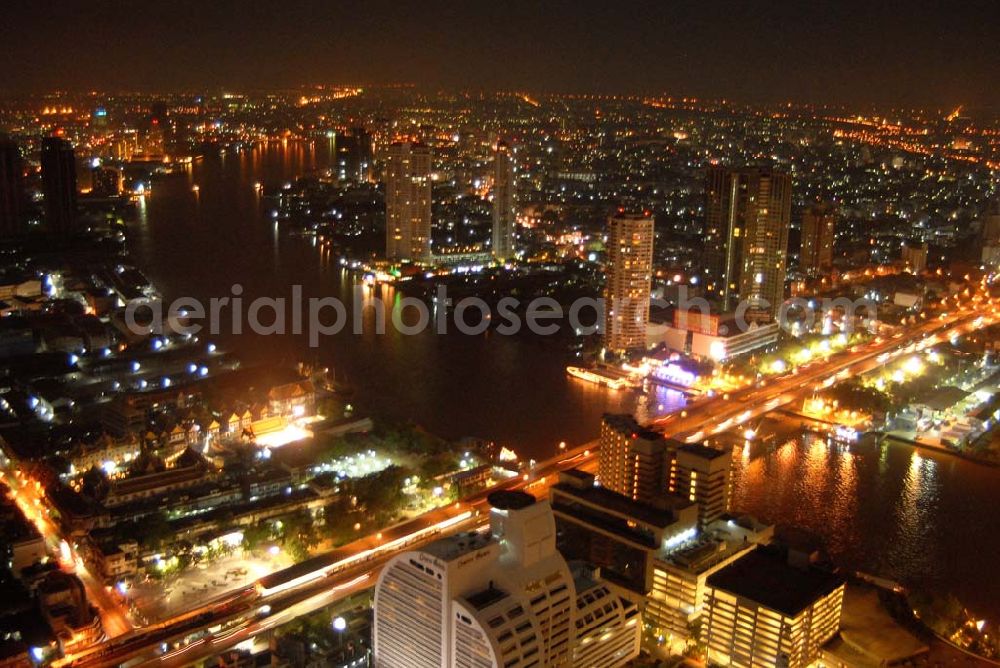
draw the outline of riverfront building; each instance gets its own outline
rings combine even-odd
[[[665,437],[660,433],[643,428],[632,416],[607,414],[602,420],[599,456],[599,479],[601,486],[635,501],[656,505],[668,494],[679,496],[698,505],[699,526],[703,527],[729,510],[731,495],[732,450],[721,450],[698,444],[685,444]]]
[[[406,142],[398,142],[389,146],[386,164],[385,193],[386,211],[387,259],[395,260],[431,261],[432,188],[431,177],[432,158],[430,148],[423,144]]]
[[[798,668],[810,665],[818,658],[821,646],[835,636],[839,630],[845,583],[839,577],[806,564],[794,566],[781,551],[774,548],[758,548],[708,577],[701,636],[708,646],[709,659],[716,663],[742,668],[765,665]]]
[[[606,283],[605,349],[613,353],[645,349],[650,307],[654,229],[654,220],[647,215],[619,213],[608,221]]]

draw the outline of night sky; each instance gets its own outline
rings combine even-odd
[[[0,92],[63,89],[138,90],[292,87],[312,83],[412,83],[424,86],[469,89],[515,89],[548,92],[653,92],[763,102],[791,100],[859,104],[1000,107],[1000,2],[985,0],[939,2],[730,2],[724,1],[631,3],[607,1],[383,2],[347,3],[334,0],[263,2],[162,0],[155,2],[4,0],[0,5]]]

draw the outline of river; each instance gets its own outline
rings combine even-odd
[[[848,451],[800,437],[758,458],[737,461],[734,506],[769,521],[798,525],[824,536],[830,553],[844,565],[908,582],[928,581],[954,592],[974,611],[1000,621],[1000,513],[1000,471],[945,456],[924,456],[907,447],[862,445]],[[249,363],[315,361],[332,367],[355,391],[352,400],[361,412],[380,418],[412,421],[443,437],[479,436],[513,447],[525,457],[544,458],[556,453],[558,442],[579,443],[595,438],[602,413],[633,410],[634,395],[609,391],[566,376],[567,353],[528,337],[423,333],[406,337],[389,326],[381,336],[369,329],[357,336],[348,328],[310,348],[306,335],[220,335],[217,340]],[[203,300],[232,295],[232,285],[241,284],[245,304],[256,297],[291,297],[291,285],[301,285],[305,296],[341,296],[349,305],[352,277],[326,252],[302,238],[288,236],[264,215],[255,182],[276,184],[328,163],[329,147],[294,142],[270,144],[242,152],[208,156],[192,165],[187,175],[157,181],[130,228],[132,254],[169,301],[184,296]],[[649,405],[669,409],[683,401],[676,393],[661,392]],[[388,303],[397,297],[389,286],[377,295]]]

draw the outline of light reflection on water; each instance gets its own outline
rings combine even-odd
[[[937,463],[932,459],[924,458],[915,449],[911,455],[902,486],[893,510],[895,521],[895,533],[887,542],[887,549],[884,556],[885,568],[893,569],[904,567],[914,576],[926,577],[932,575],[934,566],[930,559],[930,552],[924,548],[933,536],[939,498],[940,484],[936,474]]]
[[[363,308],[364,334],[353,336],[350,327],[310,348],[306,336],[280,335],[266,337],[218,335],[218,344],[237,353],[249,366],[269,361],[290,365],[302,360],[334,368],[337,380],[356,390],[350,399],[359,412],[390,420],[412,421],[443,437],[480,436],[514,448],[525,458],[543,459],[556,454],[559,441],[578,444],[595,438],[603,412],[630,412],[635,409],[637,393],[609,391],[566,375],[566,364],[576,363],[565,346],[526,337],[445,335],[402,336],[388,323],[385,335],[374,335],[375,309]],[[314,144],[290,141],[270,143],[240,152],[213,153],[193,163],[184,176],[158,180],[131,228],[129,244],[138,261],[168,300],[185,295],[205,300],[229,295],[233,283],[241,284],[245,305],[258,296],[290,298],[291,285],[303,285],[302,298],[336,296],[347,302],[349,322],[353,323],[352,275],[341,267],[339,253],[311,238],[298,238],[276,230],[258,183],[270,190],[329,163],[330,148],[325,141]],[[682,394],[657,386],[648,401],[649,413],[674,409],[683,399]],[[365,292],[365,306],[376,296],[389,306],[399,297],[390,287]]]
[[[1000,552],[1000,522],[995,515],[1000,493],[1000,471],[950,457],[924,455],[907,446],[877,445],[871,440],[845,448],[809,434],[788,441],[759,456],[742,447],[735,452],[734,508],[774,523],[801,527],[822,537],[831,556],[843,566],[899,580],[905,584],[927,584],[956,593],[964,603],[977,612],[1000,620],[1000,581],[994,560]]]

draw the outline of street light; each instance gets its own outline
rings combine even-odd
[[[338,648],[341,648],[343,643],[343,634],[347,627],[347,623],[344,617],[338,616],[332,620],[332,627],[337,634],[338,642]]]

